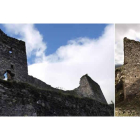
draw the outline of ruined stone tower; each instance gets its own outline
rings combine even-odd
[[[75,90],[78,96],[79,95],[82,97],[88,97],[98,101],[102,103],[107,104],[107,102],[105,98],[99,85],[94,81],[86,74],[87,75],[82,76],[80,80],[80,86],[77,88]]]
[[[127,99],[125,98],[130,97],[132,96],[140,93],[140,42],[132,40],[125,38],[124,39],[124,73],[123,71],[124,77],[124,98]]]
[[[54,88],[42,81],[32,76],[28,75],[27,60],[26,51],[25,42],[9,37],[4,33],[0,30],[0,79],[4,79],[4,74],[7,73],[8,80],[20,82],[25,82],[36,87],[44,89],[47,89],[58,92],[58,89]],[[106,100],[101,90],[100,86],[87,75],[85,75],[81,77],[80,82],[80,86],[74,90],[71,91],[71,94],[75,94],[81,97],[86,97],[91,98],[102,103],[107,104]],[[65,92],[67,94],[68,91],[62,91]]]
[[[7,76],[9,80],[14,80],[23,82],[27,81],[28,70],[27,67],[27,62],[26,51],[25,42],[9,37],[4,33],[3,33],[1,29],[0,30],[0,78],[3,79],[4,79],[4,74],[7,73]]]
[[[7,76],[8,80],[13,81],[21,82],[25,82],[30,84],[36,87],[41,88],[48,89],[53,88],[49,85],[48,85],[44,82],[32,76],[28,75],[27,59],[26,52],[25,42],[16,39],[8,36],[0,29],[0,78],[3,79],[4,79],[4,75],[7,74]]]

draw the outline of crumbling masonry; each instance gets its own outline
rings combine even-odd
[[[124,77],[124,98],[126,99],[130,97],[137,95],[135,94],[140,94],[140,42],[132,40],[125,38],[124,39],[124,69],[123,73]]]
[[[16,39],[9,37],[6,35],[0,30],[0,76],[3,80],[4,76],[4,75],[7,71],[7,75],[10,80],[13,80],[25,82],[27,81],[28,72],[27,67],[27,61],[25,43]]]
[[[4,79],[4,74],[7,73],[7,76],[8,80],[20,82],[25,82],[37,87],[45,89],[50,89],[55,91],[59,89],[56,89],[38,79],[28,75],[27,59],[26,52],[25,42],[21,41],[18,40],[8,36],[0,30],[0,78],[3,79]],[[73,94],[73,93],[81,97],[88,97],[98,101],[102,103],[107,104],[106,100],[103,94],[99,85],[91,79],[88,75],[84,75],[81,79],[80,82],[80,86],[74,90],[72,91],[66,91]]]
[[[99,85],[94,81],[86,74],[87,75],[82,76],[80,80],[80,85],[79,87],[75,89],[77,95],[81,94],[80,95],[80,96],[85,97],[91,98],[98,101],[103,103],[106,104],[107,104],[107,102],[105,98]]]
[[[4,74],[7,73],[7,76],[8,80],[20,82],[26,82],[31,84],[37,87],[42,88],[51,88],[51,86],[45,83],[38,79],[28,75],[27,59],[26,52],[25,42],[24,42],[20,40],[14,39],[16,38],[8,37],[5,33],[4,34],[0,28],[0,78],[3,79],[4,79]]]

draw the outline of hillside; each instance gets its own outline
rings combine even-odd
[[[70,93],[67,94],[62,91],[45,90],[37,88],[26,83],[8,82],[9,81],[0,80],[0,116],[114,116],[114,108],[113,106],[104,104],[92,99],[88,98],[82,98],[78,97],[75,95],[70,95]]]

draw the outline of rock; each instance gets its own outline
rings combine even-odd
[[[4,89],[0,89],[0,92],[4,93],[6,91]]]
[[[46,104],[42,103],[42,106],[45,107],[45,105]]]

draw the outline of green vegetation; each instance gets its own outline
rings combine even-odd
[[[8,81],[0,80],[0,86],[5,92],[1,93],[0,97],[1,96],[5,97],[0,101],[0,106],[3,106],[4,111],[0,113],[1,116],[23,116],[27,115],[28,116],[32,116],[32,110],[38,116],[113,116],[114,114],[114,106],[107,105],[99,102],[90,98],[83,98],[76,95],[71,91],[65,91],[54,89],[43,89],[37,88],[27,83],[13,82]]]

